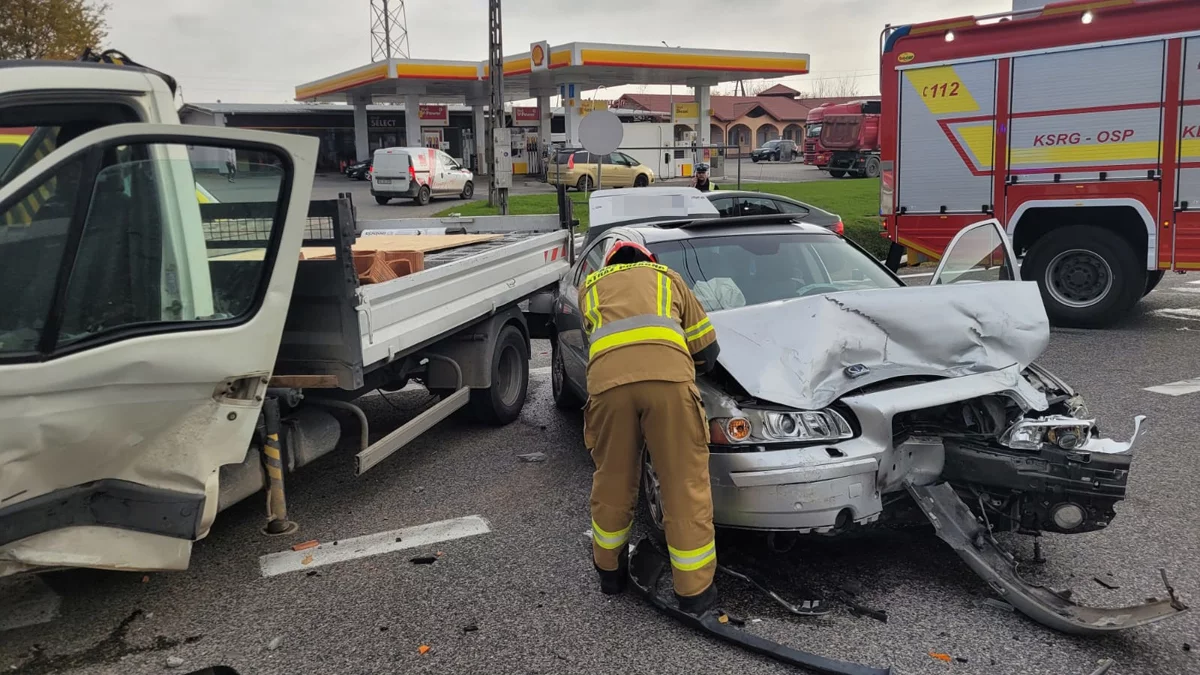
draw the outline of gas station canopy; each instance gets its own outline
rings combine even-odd
[[[589,43],[573,43],[552,47],[544,42],[532,44],[528,52],[504,58],[504,79],[505,99],[518,100],[558,94],[561,85],[574,85],[578,91],[626,85],[675,85],[710,86],[729,81],[777,78],[809,73],[808,54],[652,47]],[[296,100],[310,102],[351,102],[417,94],[426,100],[448,102],[487,100],[489,93],[487,61],[463,61],[392,59],[356,68],[296,87]]]

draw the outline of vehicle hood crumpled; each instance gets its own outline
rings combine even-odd
[[[844,394],[868,384],[905,376],[955,377],[998,370],[1016,364],[1024,368],[1044,352],[1049,340],[1049,324],[1036,283],[1014,281],[853,291],[800,298],[711,312],[720,345],[719,362],[750,395],[768,402],[803,409],[823,409]]]

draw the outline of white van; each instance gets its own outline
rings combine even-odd
[[[432,196],[457,196],[463,199],[472,199],[474,189],[472,172],[462,166],[451,156],[440,150],[422,147],[398,147],[375,150],[371,175],[371,192],[378,204],[383,205],[393,198],[410,198],[420,205],[428,204]]]

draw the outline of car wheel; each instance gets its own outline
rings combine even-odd
[[[503,328],[497,338],[492,356],[491,371],[491,387],[484,389],[472,389],[470,397],[470,405],[474,416],[481,421],[497,425],[507,424],[517,419],[526,399],[528,384],[528,346],[521,331],[512,324]]]
[[[385,205],[389,202],[390,198],[382,195],[375,196],[375,201],[380,205]]]
[[[577,189],[581,192],[587,192],[592,191],[593,183],[589,175],[582,175],[577,183]]]
[[[834,170],[830,169],[829,172],[832,178],[841,178],[847,173],[843,170]]]
[[[648,450],[644,446],[641,455],[642,475],[641,479],[642,493],[639,511],[647,533],[660,543],[665,543],[665,528],[661,484],[653,467]]]
[[[635,177],[634,183],[634,187],[647,187],[649,184],[649,178],[644,174],[640,174]]]
[[[551,374],[552,392],[554,403],[558,409],[566,411],[579,411],[585,403],[576,393],[568,381],[562,349],[556,338],[552,343],[552,355]]]
[[[1106,327],[1121,318],[1144,294],[1148,284],[1147,273],[1131,245],[1118,234],[1099,227],[1077,225],[1059,228],[1048,233],[1034,243],[1025,258],[1021,277],[1038,283],[1047,313],[1053,325],[1088,328]]]
[[[867,159],[865,165],[865,175],[869,178],[878,178],[880,175],[880,161],[878,157],[871,156]]]
[[[757,163],[761,160],[757,157],[753,156],[751,157],[752,163]]]
[[[465,185],[462,192],[460,194],[460,198],[464,200],[470,200],[473,196],[474,187],[472,181],[468,181]]]
[[[415,203],[422,206],[426,205],[430,202],[431,194],[428,186],[421,186],[419,189],[418,194],[414,200]]]

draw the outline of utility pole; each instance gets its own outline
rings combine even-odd
[[[508,158],[509,147],[500,148],[497,141],[508,137],[505,116],[503,80],[503,61],[501,0],[489,0],[489,65],[490,111],[491,122],[487,135],[490,181],[488,206],[498,206],[502,215],[508,215],[508,194],[511,181],[511,160],[507,163],[499,155],[502,150]],[[509,169],[508,173],[503,172],[506,164]]]

